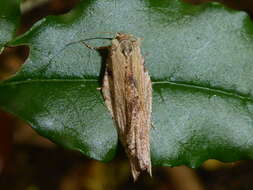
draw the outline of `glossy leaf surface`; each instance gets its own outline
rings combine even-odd
[[[142,38],[142,52],[145,58],[145,63],[153,80],[153,126],[151,136],[152,161],[154,165],[165,165],[174,166],[184,164],[194,167],[199,166],[205,159],[214,158],[224,161],[233,161],[241,159],[253,159],[253,153],[253,24],[249,17],[246,13],[228,9],[217,3],[210,3],[197,6],[191,5],[178,0],[116,0],[84,0],[73,10],[66,15],[49,17],[40,21],[27,33],[14,41],[12,45],[28,44],[30,48],[30,55],[22,69],[16,76],[0,85],[0,106],[19,116],[28,122],[42,135],[69,148],[76,149],[93,158],[106,161],[113,158],[117,144],[117,134],[110,116],[104,105],[102,95],[96,88],[100,86],[107,52],[103,50],[99,52],[88,48],[78,41],[83,40],[95,47],[110,45],[110,41],[105,39],[90,39],[102,37],[113,37],[116,32],[130,33]],[[103,32],[112,32],[108,34]]]

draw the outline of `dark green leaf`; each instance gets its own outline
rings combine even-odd
[[[186,164],[195,168],[208,158],[214,158],[224,161],[230,161],[253,158],[253,25],[247,13],[230,10],[216,3],[212,3],[195,6],[184,3],[178,0],[106,0],[83,0],[76,9],[65,15],[49,17],[36,24],[29,32],[12,43],[13,45],[24,44],[30,44],[30,56],[22,69],[16,76],[0,85],[0,105],[7,110],[19,116],[28,122],[42,135],[60,144],[73,149],[77,149],[91,157],[102,160],[110,160],[114,155],[117,142],[117,135],[111,119],[103,103],[102,95],[96,88],[100,86],[99,77],[103,75],[103,64],[106,53],[89,49],[77,41],[97,37],[111,37],[117,32],[129,33],[143,38],[142,47],[143,54],[153,82],[153,126],[151,136],[152,160],[154,165],[167,165],[172,166]],[[105,46],[111,42],[104,39],[94,39],[85,41],[93,46]],[[112,32],[108,34],[102,32]]]
[[[16,31],[17,25],[18,27],[20,17],[19,0],[1,0],[0,3],[0,54],[3,49],[4,45],[8,42],[14,37]]]

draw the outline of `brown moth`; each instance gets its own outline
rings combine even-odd
[[[120,140],[130,161],[131,171],[135,181],[143,170],[152,175],[151,171],[150,148],[149,136],[151,124],[152,94],[151,80],[147,70],[144,67],[144,59],[141,54],[140,45],[140,40],[132,35],[118,33],[112,41],[109,51],[109,55],[107,59],[106,68],[103,83],[102,91],[105,101],[105,103],[111,114],[115,122],[119,137]]]

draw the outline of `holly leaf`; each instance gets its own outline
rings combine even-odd
[[[21,14],[20,11],[19,7],[20,3],[19,0],[1,0],[0,3],[0,53],[1,53],[5,44],[11,40],[12,40],[16,32],[20,19]]]
[[[79,41],[84,40],[90,45],[96,47],[110,45],[110,41],[102,38],[112,37],[118,32],[128,33],[142,38],[142,52],[145,58],[145,63],[153,80],[153,105],[151,139],[151,152],[153,165],[175,166],[184,164],[193,167],[198,167],[205,159],[214,158],[223,161],[231,161],[253,158],[253,23],[245,12],[231,10],[217,3],[209,3],[196,6],[188,4],[178,0],[116,0],[83,0],[76,8],[67,14],[60,16],[50,16],[40,21],[27,33],[13,41],[12,45],[28,44],[30,48],[30,55],[20,72],[10,79],[0,84],[0,106],[28,122],[39,133],[57,143],[69,148],[78,150],[90,157],[105,161],[111,160],[115,154],[117,143],[117,134],[111,118],[104,104],[101,93],[97,88],[101,86],[105,59],[107,55],[107,51],[98,51],[87,48]]]

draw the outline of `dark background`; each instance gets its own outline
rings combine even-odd
[[[26,124],[15,117],[0,110],[0,190],[105,190],[131,190],[139,189],[156,190],[164,190],[168,189],[177,190],[253,190],[253,161],[243,161],[232,163],[224,163],[214,160],[208,160],[199,168],[195,170],[188,168],[184,166],[172,168],[166,167],[157,167],[153,169],[153,177],[152,179],[147,176],[143,176],[134,184],[130,174],[128,162],[123,151],[119,150],[116,158],[110,163],[103,163],[89,159],[77,152],[63,149],[44,138],[39,136]],[[35,22],[48,15],[55,15],[65,13],[72,9],[78,1],[76,0],[24,0],[22,6],[22,14],[21,25],[18,30],[17,35],[27,31]],[[29,53],[29,49],[24,46],[12,48],[6,48],[0,56],[0,80],[4,80],[19,70],[20,66],[23,64]],[[253,18],[253,0],[225,0],[219,2],[223,3],[232,8],[246,11]],[[187,0],[185,1],[198,4],[208,0]]]

